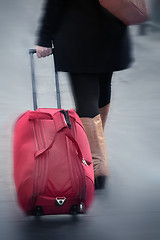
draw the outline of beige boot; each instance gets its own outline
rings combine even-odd
[[[100,115],[102,120],[102,125],[104,131],[106,121],[107,119],[108,114],[110,106],[110,103],[105,106],[101,108],[99,108]]]
[[[89,141],[92,157],[93,161],[94,173],[95,180],[100,177],[101,178],[102,176],[102,181],[100,180],[102,183],[99,185],[104,185],[104,181],[105,177],[108,176],[108,168],[106,160],[106,154],[104,136],[103,132],[102,121],[100,115],[100,114],[92,118],[82,117],[81,120],[85,129]],[[97,188],[102,188],[105,186],[100,186]]]

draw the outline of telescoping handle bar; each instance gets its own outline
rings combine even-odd
[[[38,107],[37,102],[37,98],[36,83],[34,63],[34,60],[33,55],[36,53],[36,49],[29,49],[30,60],[31,70],[32,86],[33,102],[33,106],[35,111]],[[57,108],[60,109],[61,109],[61,102],[60,93],[59,80],[58,73],[55,69],[55,78],[56,88],[57,104]],[[52,48],[53,58],[53,64],[54,62],[54,51]]]

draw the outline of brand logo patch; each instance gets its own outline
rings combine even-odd
[[[66,200],[65,196],[64,198],[56,198],[56,204],[59,206],[63,206]]]

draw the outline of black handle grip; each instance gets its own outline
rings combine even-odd
[[[36,53],[36,49],[29,49],[29,54],[35,54]],[[52,48],[52,55],[54,52],[54,48]]]
[[[67,111],[63,110],[59,111],[62,113],[63,113],[67,124],[69,128],[70,129],[71,129],[71,125],[68,109]]]
[[[35,54],[36,53],[36,49],[29,49],[29,54]]]

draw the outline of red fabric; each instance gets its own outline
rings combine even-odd
[[[83,203],[87,210],[93,201],[94,191],[94,176],[92,160],[90,149],[87,137],[80,119],[74,110],[69,110],[69,114],[72,126],[71,130],[66,123],[63,113],[61,113],[59,109],[38,109],[35,111],[28,111],[17,120],[14,131],[14,176],[18,200],[21,207],[24,211],[30,214],[33,214],[35,207],[41,205],[45,214],[62,214],[69,213],[72,205]],[[61,207],[56,205],[56,198],[64,198],[66,199],[64,205]],[[82,155],[87,163],[87,167],[82,161]]]

